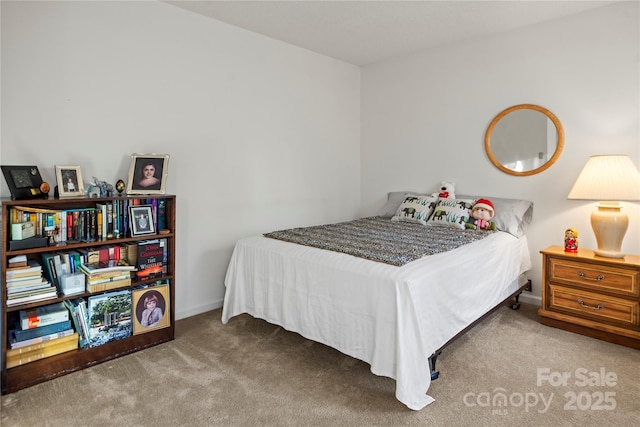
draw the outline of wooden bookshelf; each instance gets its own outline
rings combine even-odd
[[[53,199],[13,200],[4,199],[0,201],[2,205],[2,215],[0,221],[0,230],[2,245],[0,265],[2,285],[1,306],[1,393],[6,394],[128,354],[175,339],[175,253],[176,197],[172,195],[131,195],[122,197]],[[10,347],[8,331],[13,328],[19,317],[20,310],[47,305],[67,300],[82,298],[86,299],[96,293],[85,292],[67,296],[58,293],[58,298],[18,305],[7,305],[7,275],[6,270],[9,259],[19,255],[26,255],[28,259],[42,262],[41,255],[47,252],[61,252],[132,243],[153,239],[165,239],[167,251],[166,272],[161,275],[143,279],[137,279],[134,273],[131,284],[116,290],[130,290],[145,285],[152,285],[159,282],[168,283],[168,304],[169,326],[130,336],[93,347],[80,348],[7,369],[7,351]],[[11,250],[11,213],[13,209],[22,207],[56,211],[63,211],[95,208],[96,204],[119,203],[123,206],[133,203],[136,198],[143,205],[148,204],[154,206],[162,199],[165,204],[165,224],[161,233],[156,224],[155,234],[133,236],[121,232],[118,238],[97,239],[89,234],[79,241],[73,240],[50,242],[48,246],[15,250]]]

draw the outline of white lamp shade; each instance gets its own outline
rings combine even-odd
[[[599,155],[590,157],[567,197],[571,199],[599,200],[598,209],[591,216],[591,223],[596,239],[598,248],[594,251],[596,255],[612,258],[623,258],[624,254],[621,250],[623,239],[628,227],[628,216],[621,212],[620,200],[633,201],[640,200],[640,174],[629,157],[622,155]]]
[[[570,199],[595,200],[607,201],[640,201],[640,173],[629,157],[625,155],[598,155],[590,157],[577,179],[567,198]]]

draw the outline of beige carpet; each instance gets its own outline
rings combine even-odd
[[[518,312],[504,307],[445,350],[437,362],[442,377],[432,383],[429,394],[437,400],[421,411],[411,411],[394,398],[394,380],[373,375],[366,364],[265,322],[245,315],[236,317],[227,325],[220,324],[220,309],[179,321],[175,341],[81,371],[2,397],[0,424],[4,426],[274,426],[376,425],[385,426],[573,426],[640,425],[640,351],[623,347],[540,325],[537,320],[535,307],[524,305]],[[570,376],[565,382],[537,384],[539,370],[544,370],[553,381],[567,371]],[[607,373],[609,382],[598,380],[602,368]],[[583,370],[591,380],[583,384]],[[506,404],[500,405],[500,396],[507,396]]]

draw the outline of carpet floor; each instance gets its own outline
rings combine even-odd
[[[0,424],[4,427],[37,426],[317,426],[575,426],[640,425],[640,351],[540,325],[535,307],[524,304],[519,311],[503,307],[444,350],[436,365],[442,376],[431,384],[429,393],[436,401],[420,411],[412,411],[396,400],[394,380],[371,374],[368,364],[266,322],[246,315],[236,316],[226,326],[221,323],[221,309],[177,321],[174,341],[73,373],[2,397],[0,409]]]

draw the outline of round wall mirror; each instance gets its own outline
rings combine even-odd
[[[555,115],[545,108],[531,104],[521,104],[506,109],[497,115],[490,124],[485,135],[485,149],[490,160],[497,168],[508,174],[519,176],[526,176],[539,173],[550,167],[559,157],[564,145],[564,133],[561,123]]]

